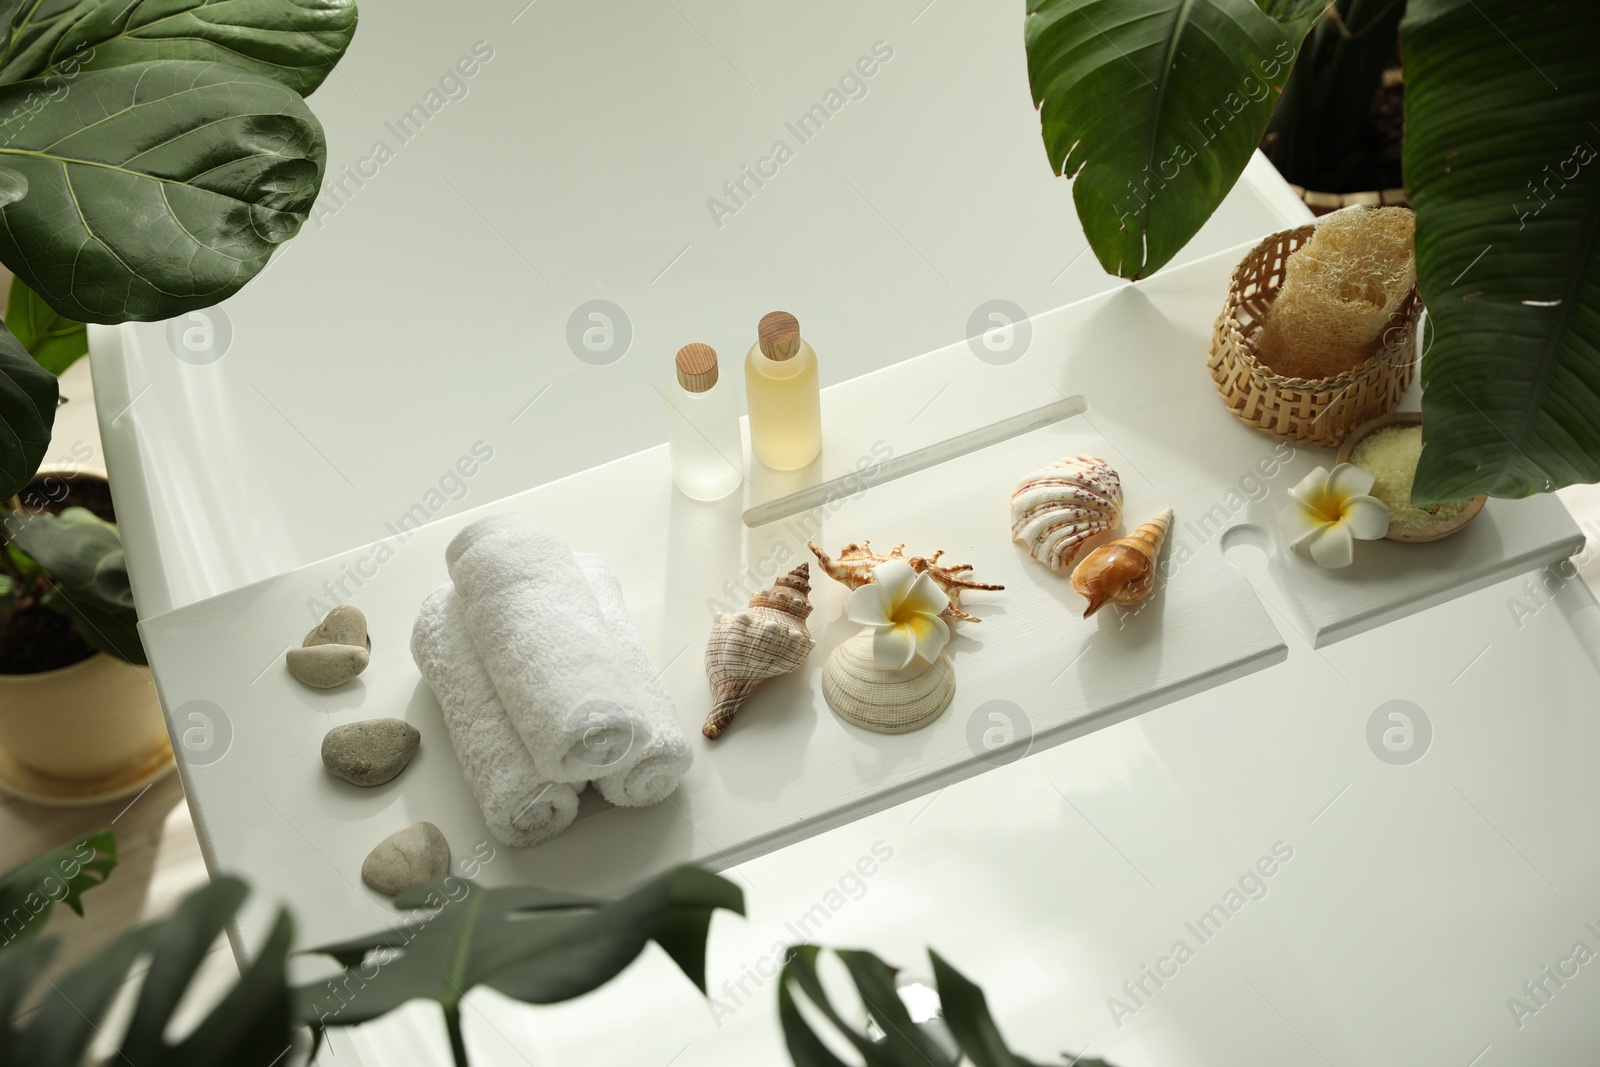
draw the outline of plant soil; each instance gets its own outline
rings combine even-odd
[[[50,609],[35,604],[24,607],[0,609],[0,675],[24,675],[59,669],[84,660],[98,651],[80,636],[70,618]],[[19,495],[25,512],[57,514],[66,507],[83,506],[106,521],[115,522],[115,516],[108,484],[98,476],[81,474],[74,476],[47,474],[39,477]],[[0,546],[6,542],[0,528]]]

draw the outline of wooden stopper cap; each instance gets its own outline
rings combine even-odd
[[[767,314],[761,319],[758,328],[758,339],[761,350],[770,360],[781,361],[792,357],[798,349],[800,336],[798,320],[790,313],[778,311]]]
[[[688,392],[700,393],[711,389],[718,380],[717,356],[713,348],[703,343],[691,343],[681,347],[676,356],[676,370],[678,383]]]

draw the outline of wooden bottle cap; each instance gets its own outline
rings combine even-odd
[[[770,360],[781,361],[791,358],[798,349],[801,338],[797,319],[790,313],[778,311],[767,314],[761,319],[758,328],[758,339],[761,350]]]
[[[682,347],[675,356],[677,379],[681,387],[690,393],[702,393],[712,388],[718,380],[717,356],[713,348],[703,343],[691,343]]]

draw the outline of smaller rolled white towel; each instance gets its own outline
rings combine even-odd
[[[526,513],[504,512],[485,517],[461,530],[446,549],[446,564],[464,605],[466,630],[514,728],[522,737],[542,780],[575,783],[610,774],[644,738],[643,695],[623,662],[593,590],[568,548],[548,529]]]
[[[644,721],[632,749],[616,768],[594,781],[603,798],[617,806],[627,807],[657,804],[675,791],[693,761],[693,751],[669,695],[625,607],[620,583],[600,556],[580,553],[576,557],[580,569],[595,591],[603,616],[614,634],[623,663],[645,695],[641,710]]]
[[[447,583],[425,599],[413,628],[411,647],[413,658],[438,700],[456,754],[491,833],[504,844],[529,847],[559,835],[575,820],[580,787],[541,779],[526,746],[510,722],[491,681],[479,661],[466,628],[463,605],[453,586]]]

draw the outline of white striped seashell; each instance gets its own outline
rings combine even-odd
[[[906,669],[888,670],[877,665],[873,653],[874,632],[868,628],[834,648],[822,670],[822,690],[829,707],[841,718],[858,727],[883,734],[902,733],[921,728],[936,719],[951,703],[955,689],[954,666],[943,653],[932,664],[916,658]]]
[[[1058,461],[1026,477],[1011,496],[1012,539],[1024,544],[1033,558],[1054,570],[1067,569],[1088,545],[1114,531],[1120,518],[1123,499],[1119,475],[1103,458],[1081,455]]]
[[[753,596],[745,609],[716,616],[705,651],[705,667],[715,703],[701,731],[709,740],[719,737],[751,692],[763,681],[797,670],[815,645],[805,622],[813,608],[809,601],[809,564],[804,562]]]

